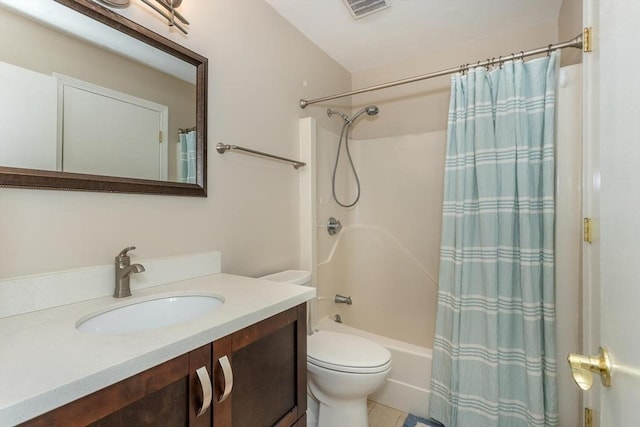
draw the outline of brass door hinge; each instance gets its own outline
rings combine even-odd
[[[583,30],[583,52],[588,53],[588,52],[592,52],[592,38],[593,36],[592,31],[592,27],[585,27]]]
[[[159,143],[162,143],[163,141],[163,132],[161,131],[159,131]]]
[[[585,407],[584,410],[584,427],[594,427],[593,420],[593,410],[589,408]]]
[[[590,218],[584,218],[583,221],[583,238],[584,242],[588,243],[592,243],[593,239],[593,220]]]

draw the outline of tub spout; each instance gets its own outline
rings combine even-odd
[[[334,300],[335,303],[344,303],[348,305],[352,305],[352,300],[350,296],[345,296],[337,294],[336,293]]]

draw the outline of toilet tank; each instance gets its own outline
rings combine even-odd
[[[287,270],[285,271],[279,272],[261,277],[260,279],[299,285],[311,286],[311,272],[307,271],[299,270]]]

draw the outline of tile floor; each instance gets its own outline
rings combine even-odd
[[[373,401],[369,401],[367,402],[369,418],[369,427],[402,427],[407,415],[407,414],[395,409],[378,403]]]

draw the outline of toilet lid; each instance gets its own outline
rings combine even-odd
[[[389,368],[391,363],[391,353],[383,346],[365,338],[343,333],[330,331],[319,331],[307,338],[307,358],[309,363],[322,367],[343,372],[364,373],[380,372]]]

